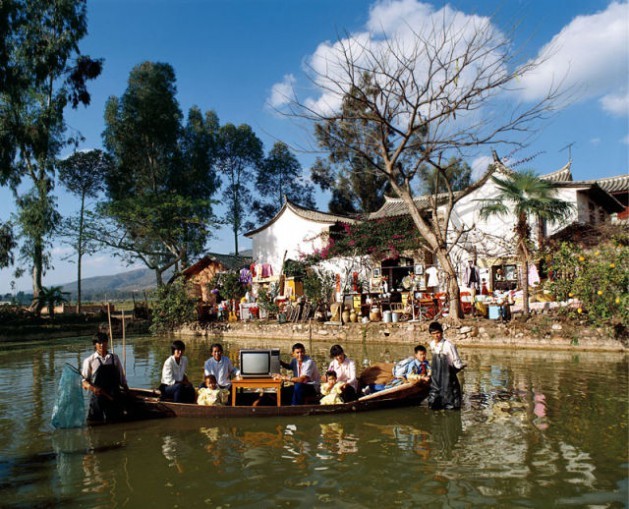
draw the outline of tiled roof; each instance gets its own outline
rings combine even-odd
[[[609,193],[629,192],[629,174],[618,176],[586,181],[585,182],[598,184],[600,187]]]
[[[306,209],[287,200],[275,216],[269,221],[258,228],[245,233],[245,236],[249,237],[265,229],[278,220],[287,208],[294,212],[298,216],[311,221],[327,224],[333,224],[338,222],[352,224],[358,222],[358,220],[352,217],[326,213],[310,209]]]
[[[571,162],[569,161],[564,167],[554,172],[545,175],[541,175],[539,179],[555,182],[568,182],[573,180],[571,172]]]
[[[408,215],[409,211],[407,206],[403,200],[399,198],[394,198],[385,196],[385,202],[380,209],[366,216],[370,220],[379,219],[389,217],[395,217]],[[419,210],[425,209],[431,206],[432,195],[425,195],[423,196],[415,197],[414,200]],[[448,196],[444,194],[442,194],[437,196],[439,203],[442,203]],[[461,193],[455,193],[455,196],[459,194]]]
[[[249,266],[253,261],[252,257],[219,254],[215,253],[209,253],[192,265],[186,268],[182,273],[188,276],[199,273],[212,263],[215,262],[221,264],[225,269],[236,270],[244,266]]]

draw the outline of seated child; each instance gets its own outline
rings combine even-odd
[[[341,396],[342,390],[344,383],[342,382],[337,382],[337,376],[335,371],[330,370],[326,372],[326,383],[321,385],[321,392],[324,397],[320,400],[320,404],[325,405],[341,404],[344,402]]]
[[[204,384],[198,391],[197,404],[207,406],[225,405],[228,402],[230,393],[228,389],[219,389],[215,375],[207,375],[204,379]]]
[[[397,363],[393,370],[394,377],[385,387],[386,390],[412,381],[423,380],[429,381],[431,372],[429,363],[426,359],[426,348],[422,345],[417,345],[414,350],[415,356],[403,360]]]
[[[410,381],[417,380],[430,380],[431,370],[429,362],[426,358],[426,348],[422,345],[417,345],[414,350],[415,353],[415,357],[409,365],[405,374],[405,378]]]

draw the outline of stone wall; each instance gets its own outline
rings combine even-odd
[[[220,323],[205,327],[197,325],[184,328],[178,332],[183,336],[194,336],[206,338],[210,341],[226,339],[253,339],[262,340],[279,339],[297,342],[316,341],[345,344],[366,342],[371,343],[413,344],[421,343],[426,344],[431,340],[428,331],[428,322],[402,323],[386,323],[380,322],[340,324],[325,324],[312,321],[307,323],[281,324],[276,322],[253,321],[249,322]],[[483,320],[457,327],[449,327],[444,323],[445,336],[457,344],[468,346],[555,349],[615,351],[626,351],[624,345],[618,340],[611,337],[606,331],[582,327],[578,329],[578,335],[573,331],[564,330],[564,326],[559,323],[550,323],[543,327],[513,322],[506,324],[496,323],[489,320]]]

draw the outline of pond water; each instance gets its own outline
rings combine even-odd
[[[49,422],[63,363],[76,365],[93,350],[89,339],[27,344],[4,343],[0,352],[0,507],[250,508],[373,507],[627,507],[628,495],[628,364],[624,354],[460,349],[469,366],[461,375],[465,404],[460,412],[431,411],[425,406],[344,416],[216,420],[172,419],[69,430],[54,430]],[[130,386],[149,388],[158,385],[162,362],[170,352],[168,339],[141,338],[130,339],[126,348],[126,365]],[[405,345],[346,345],[346,352],[360,364],[364,361],[394,360],[410,355]],[[209,356],[210,344],[204,340],[187,341],[193,383],[200,382],[203,360]],[[306,344],[322,370],[327,364],[327,344]],[[271,346],[245,341],[225,343],[226,349],[234,359],[240,346]],[[290,343],[276,341],[286,360]]]

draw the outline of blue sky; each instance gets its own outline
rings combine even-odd
[[[392,32],[403,22],[440,13],[445,3],[410,0],[372,2],[351,0],[99,0],[88,3],[89,34],[80,44],[82,53],[106,59],[103,74],[89,86],[93,98],[90,107],[67,113],[68,126],[86,137],[81,149],[100,148],[104,106],[108,97],[122,95],[131,68],[144,60],[166,62],[175,67],[179,102],[184,113],[193,105],[216,111],[222,123],[250,124],[268,151],[277,139],[304,151],[296,153],[306,171],[315,155],[305,150],[313,145],[310,132],[281,117],[270,107],[276,90],[287,82],[316,101],[317,95],[304,75],[304,65],[337,39],[369,33],[370,28],[387,26]],[[474,15],[492,17],[492,24],[510,38],[513,45],[531,59],[545,53],[549,57],[536,76],[522,80],[519,100],[534,100],[559,75],[571,92],[571,102],[541,126],[522,157],[539,153],[529,166],[542,174],[562,167],[568,160],[567,144],[571,144],[574,179],[587,179],[617,175],[628,172],[629,122],[629,11],[627,3],[596,0],[474,0],[451,1],[447,7],[465,18]],[[44,276],[44,286],[75,281],[76,266],[62,259],[70,253],[68,246],[54,246],[53,269]],[[127,270],[120,261],[102,253],[84,260],[84,277],[116,273]],[[208,251],[227,253],[234,249],[230,233],[220,230],[208,245]],[[77,202],[58,189],[61,213],[69,214],[76,210]],[[0,270],[0,293],[9,292],[13,269]],[[17,290],[30,290],[29,277],[15,281]],[[13,201],[8,190],[0,188],[0,200],[8,205]],[[488,154],[479,154],[468,163],[482,167]],[[13,207],[0,208],[0,221],[8,220]],[[327,196],[319,194],[319,209],[326,210]],[[242,238],[239,248],[246,249],[250,241]],[[552,41],[553,52],[544,53]],[[508,149],[497,149],[503,155]]]

